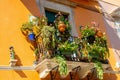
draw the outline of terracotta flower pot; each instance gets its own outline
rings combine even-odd
[[[63,21],[59,21],[58,25],[58,29],[60,32],[64,32],[66,27],[66,26]]]
[[[97,30],[96,34],[98,37],[102,37],[103,35],[102,31],[101,30]]]
[[[62,27],[58,30],[61,32],[64,32],[65,30],[66,29]]]

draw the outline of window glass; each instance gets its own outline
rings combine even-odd
[[[55,16],[58,12],[56,10],[56,12],[48,10],[45,10],[45,14],[48,19],[48,24],[53,24],[54,20],[55,20]],[[65,19],[66,17],[68,20],[68,14],[66,14],[62,13]]]

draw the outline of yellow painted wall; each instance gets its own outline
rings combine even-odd
[[[0,65],[8,65],[9,63],[10,56],[9,47],[12,46],[14,47],[16,54],[19,58],[21,62],[22,65],[32,65],[33,63],[34,58],[33,53],[33,52],[30,48],[30,44],[26,41],[23,34],[21,33],[20,28],[22,24],[23,23],[27,21],[28,21],[28,15],[30,15],[30,13],[22,3],[20,0],[0,0]]]
[[[39,77],[38,73],[35,71],[28,70],[24,71],[20,71],[8,70],[0,70],[0,80],[40,80]]]
[[[11,46],[13,46],[15,50],[19,64],[17,65],[24,66],[32,66],[34,59],[33,52],[30,48],[30,45],[26,40],[20,30],[21,24],[27,21],[28,21],[28,15],[31,14],[27,9],[22,3],[21,0],[0,0],[0,66],[5,65],[5,66],[9,66],[10,55],[9,48]],[[0,70],[0,80],[40,80],[37,72],[32,70],[26,71],[22,71],[6,70]]]

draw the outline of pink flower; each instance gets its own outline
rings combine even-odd
[[[98,27],[98,23],[97,23],[94,21],[91,22],[91,23],[93,27]]]

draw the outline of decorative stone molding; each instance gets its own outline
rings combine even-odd
[[[17,71],[25,70],[34,70],[34,67],[32,66],[13,66],[15,67],[8,66],[0,65],[0,70],[19,70]]]
[[[87,75],[90,71],[90,70],[94,68],[94,64],[92,63],[78,62],[71,61],[67,61],[68,72],[72,72],[74,68],[75,68],[79,66],[80,68],[80,70],[78,72],[80,77],[83,78],[87,76]],[[46,59],[44,60],[37,65],[35,66],[35,70],[39,72],[40,76],[40,78],[45,78],[50,72],[52,70],[59,65],[56,63],[51,59]],[[104,64],[102,65],[104,70],[105,71],[108,71],[106,69],[111,66],[108,64]],[[105,72],[103,72],[105,73],[107,72]]]

